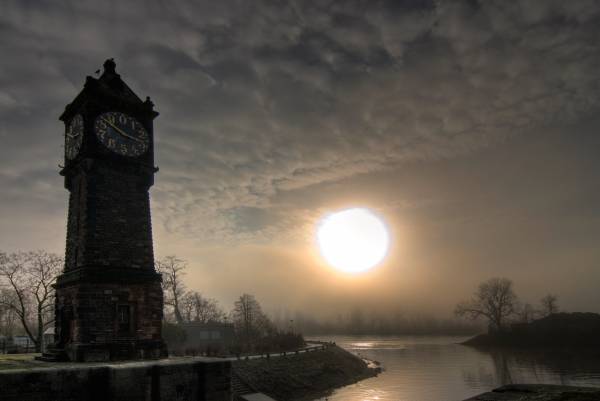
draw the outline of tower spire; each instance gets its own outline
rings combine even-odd
[[[116,64],[113,57],[105,61],[103,65],[105,75],[106,74],[116,74]]]

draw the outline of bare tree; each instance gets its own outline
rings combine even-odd
[[[155,262],[157,269],[162,275],[162,285],[164,293],[164,304],[173,308],[173,312],[175,317],[175,321],[179,324],[183,323],[184,321],[181,311],[181,302],[186,290],[182,278],[187,267],[187,262],[172,255],[171,256],[167,256]]]
[[[192,321],[194,312],[194,300],[192,296],[192,292],[186,292],[182,298],[180,304],[180,308],[183,321],[187,323]]]
[[[203,323],[214,322],[219,322],[223,320],[225,316],[225,314],[218,304],[217,300],[203,297],[199,292],[195,291],[186,293],[182,300],[183,318],[190,323],[191,321]]]
[[[511,280],[504,278],[492,278],[480,284],[478,289],[470,300],[459,303],[455,309],[455,314],[459,316],[465,316],[472,319],[476,319],[483,317],[487,319],[491,330],[504,330],[507,319],[515,313],[517,304],[517,298],[513,290]]]
[[[519,322],[524,323],[529,323],[535,319],[539,312],[535,310],[535,309],[530,303],[525,303],[517,307],[516,315]]]
[[[14,303],[14,295],[12,291],[6,288],[0,288],[0,335],[4,335],[8,337],[12,337],[14,335],[16,327],[18,323],[18,318],[15,311],[11,307],[7,306]]]
[[[31,252],[23,252],[0,255],[0,279],[10,292],[1,298],[0,302],[4,307],[13,311],[18,318],[24,330],[36,347],[36,351],[41,351],[43,335],[44,331],[54,323],[54,290],[53,285],[63,266],[63,259],[57,255],[40,250]]]
[[[263,313],[260,305],[253,295],[247,294],[243,294],[234,304],[234,308],[232,312],[232,318],[238,334],[247,347],[252,341],[257,339],[268,332],[272,328],[272,324],[264,313]]]
[[[548,294],[540,300],[542,309],[541,312],[543,317],[558,313],[559,309],[558,304],[558,297],[553,294]]]

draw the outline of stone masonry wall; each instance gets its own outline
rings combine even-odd
[[[80,266],[106,266],[150,269],[154,269],[154,261],[150,212],[149,188],[152,172],[142,172],[134,166],[111,165],[109,161],[93,161],[80,167],[69,179],[69,211],[67,229],[66,270],[74,269]]]
[[[4,401],[170,401],[231,401],[231,369],[229,361],[204,358],[182,358],[148,362],[125,363],[117,365],[78,365],[65,363],[60,366],[22,370],[12,370],[0,371],[0,398]]]
[[[126,285],[109,283],[85,283],[59,289],[57,293],[57,317],[56,324],[58,337],[62,340],[61,346],[71,353],[81,344],[87,344],[99,346],[103,344],[113,344],[112,349],[107,348],[99,355],[83,360],[137,359],[152,358],[160,355],[151,352],[147,355],[136,354],[149,351],[148,347],[155,349],[157,345],[150,345],[149,342],[161,343],[162,299],[162,291],[160,282],[152,282]],[[130,330],[126,332],[119,331],[117,314],[119,305],[125,305],[130,308]],[[125,349],[119,352],[117,344],[125,344]],[[75,354],[68,354],[72,360],[78,360]],[[137,355],[129,355],[132,351]],[[133,347],[134,351],[127,349]]]

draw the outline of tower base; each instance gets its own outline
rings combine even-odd
[[[92,362],[159,359],[167,356],[167,349],[162,337],[163,296],[160,282],[161,276],[154,271],[134,269],[87,268],[65,273],[58,278],[56,288],[56,335],[54,349],[50,348],[44,357],[64,359],[75,362]]]

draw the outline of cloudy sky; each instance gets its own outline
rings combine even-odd
[[[360,305],[449,316],[455,303],[469,294],[479,281],[494,276],[510,277],[522,297],[533,304],[547,292],[557,293],[564,309],[600,311],[600,87],[600,1],[510,1],[154,1],[116,2],[1,1],[0,11],[0,250],[43,249],[64,253],[67,195],[59,175],[64,128],[57,116],[108,57],[115,57],[119,74],[140,97],[151,96],[161,114],[155,123],[157,165],[161,168],[151,192],[156,255],[176,254],[190,262],[187,285],[229,306],[237,294],[250,291],[269,308],[317,310],[324,316]],[[314,242],[316,225],[325,214],[351,206],[369,207],[385,220],[393,237],[388,257],[377,269],[358,275],[344,275],[325,265]]]

